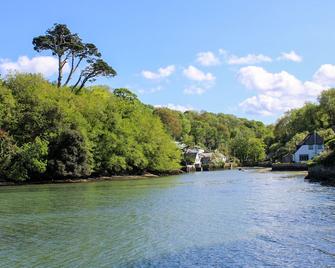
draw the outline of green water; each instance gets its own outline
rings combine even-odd
[[[303,176],[295,173],[263,173],[254,170],[242,171],[223,171],[198,173],[154,179],[89,183],[8,187],[0,187],[0,267],[6,267],[260,267],[265,266],[288,267],[335,267],[335,189],[304,181]]]

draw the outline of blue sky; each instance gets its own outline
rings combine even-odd
[[[300,106],[306,101],[315,101],[318,94],[324,89],[335,85],[335,42],[333,12],[335,8],[335,2],[330,0],[316,1],[309,0],[279,1],[225,1],[221,0],[201,1],[152,1],[59,1],[48,4],[44,1],[23,1],[13,0],[2,3],[0,21],[1,26],[0,59],[0,72],[4,75],[11,70],[41,72],[50,79],[54,79],[54,64],[48,57],[49,53],[38,54],[32,49],[31,41],[33,37],[42,34],[56,22],[67,24],[72,31],[78,33],[85,42],[94,42],[102,52],[104,57],[118,72],[118,76],[109,80],[101,79],[98,83],[107,84],[112,88],[127,87],[135,92],[143,102],[155,105],[168,106],[177,109],[190,109],[229,113],[269,123],[273,122],[286,110]]]

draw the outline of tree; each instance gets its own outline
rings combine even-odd
[[[90,169],[88,151],[85,145],[84,139],[78,131],[74,130],[64,130],[60,135],[50,142],[49,150],[48,163],[48,173],[53,175],[57,178],[70,177],[77,177],[77,178],[89,175],[90,173]]]
[[[17,151],[11,159],[11,163],[6,175],[8,179],[16,181],[23,181],[27,180],[31,178],[37,178],[41,175],[46,171],[47,164],[48,146],[48,142],[37,137],[33,142],[29,142],[22,145]]]
[[[299,143],[303,141],[308,134],[308,131],[304,131],[296,134],[292,137],[290,141],[287,142],[284,148],[285,148],[287,154],[288,153],[293,154],[295,152],[296,148],[296,147]]]
[[[264,160],[265,156],[265,146],[264,142],[260,139],[255,137],[250,137],[246,134],[242,134],[237,136],[232,140],[231,148],[233,156],[238,158],[241,162],[246,164],[255,163]]]
[[[183,124],[182,119],[179,113],[179,112],[166,108],[158,108],[155,110],[155,114],[159,116],[167,131],[174,139],[179,140],[181,137],[183,130]]]
[[[65,24],[54,24],[53,28],[51,28],[46,31],[46,35],[42,35],[34,38],[32,42],[36,51],[39,52],[43,50],[51,50],[52,54],[53,55],[57,56],[58,60],[58,72],[57,87],[61,87],[63,72],[64,67],[68,60],[79,47],[81,47],[81,41],[77,34],[73,34],[68,28]]]
[[[85,58],[87,62],[93,60],[94,58],[98,58],[101,57],[101,53],[98,50],[94,44],[90,43],[85,44],[80,41],[82,40],[78,40],[78,42],[72,47],[71,52],[71,57],[70,70],[67,79],[64,84],[64,86],[67,86],[73,75],[76,71]]]
[[[38,52],[45,50],[49,50],[54,55],[58,57],[58,70],[57,87],[62,87],[63,73],[65,65],[68,64],[70,68],[69,73],[63,85],[63,86],[67,86],[82,63],[86,61],[87,65],[81,71],[76,83],[71,88],[78,93],[84,87],[87,81],[92,82],[99,76],[112,77],[116,75],[116,71],[103,60],[101,58],[101,54],[95,45],[91,43],[83,43],[81,38],[77,34],[73,34],[65,24],[54,24],[54,26],[46,31],[46,34],[33,38],[34,49]]]
[[[322,92],[321,96],[319,98],[320,105],[321,109],[325,111],[327,114],[329,118],[329,126],[333,128],[334,132],[335,130],[335,89],[329,89],[329,90]]]
[[[0,129],[3,128],[8,128],[9,124],[11,124],[13,120],[13,115],[15,108],[15,100],[11,91],[11,90],[6,87],[5,86],[0,84]]]
[[[13,158],[15,154],[16,154],[18,149],[14,142],[13,138],[6,132],[2,130],[0,130],[0,176],[5,179],[8,175],[9,169],[12,163]]]
[[[84,86],[85,86],[86,82],[94,82],[98,76],[110,77],[114,77],[116,75],[116,71],[104,61],[101,59],[95,59],[89,62],[91,63],[83,69],[77,81],[72,87],[73,90],[77,93],[79,93]]]
[[[118,88],[113,91],[113,93],[114,95],[119,98],[126,101],[131,102],[138,100],[137,95],[132,92],[129,89],[125,88]]]

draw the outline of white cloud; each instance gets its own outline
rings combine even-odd
[[[289,52],[282,52],[280,57],[278,59],[280,60],[284,60],[296,62],[300,62],[304,59],[294,51],[293,50]]]
[[[280,98],[266,94],[259,94],[259,95],[248,98],[239,104],[239,105],[244,111],[249,113],[262,115],[265,116],[270,116],[275,114],[279,112],[283,112],[288,110],[294,108],[302,106],[305,102],[305,100],[300,98],[292,98],[289,96],[284,96]]]
[[[164,67],[159,68],[157,72],[147,71],[149,70],[144,70],[141,72],[143,77],[150,80],[155,80],[168,77],[174,73],[176,68],[175,67],[174,65],[170,65],[164,68]]]
[[[284,94],[297,95],[303,93],[304,88],[300,80],[285,71],[282,71],[278,73],[272,73],[267,71],[261,67],[253,66],[248,66],[240,69],[238,76],[239,81],[249,89],[255,89],[259,91],[266,92],[270,93],[279,97]]]
[[[307,95],[313,97],[318,97],[321,93],[324,90],[330,87],[331,86],[325,85],[323,85],[313,81],[305,81],[303,85]],[[333,84],[328,84],[331,85],[335,85]]]
[[[46,77],[49,77],[57,73],[58,63],[57,59],[53,57],[49,56],[40,56],[34,57],[30,59],[26,56],[20,56],[17,61],[13,61],[6,59],[0,59],[0,74],[5,75],[12,72],[29,73],[39,73]],[[67,72],[69,67],[66,65],[64,71]]]
[[[158,86],[156,87],[145,89],[139,89],[137,90],[139,94],[145,95],[143,94],[149,94],[156,93],[163,90],[162,86]]]
[[[205,73],[195,67],[191,65],[185,69],[184,68],[183,73],[188,79],[201,82],[202,81],[213,81],[216,79],[214,75],[208,72],[209,73]]]
[[[154,105],[154,107],[159,108],[168,108],[173,110],[177,110],[178,111],[183,112],[191,110],[195,110],[191,107],[193,106],[189,106],[177,105],[169,103],[170,104],[162,105]]]
[[[319,69],[316,72],[313,77],[316,82],[322,85],[331,85],[335,84],[335,65],[327,64],[323,64],[325,65],[321,65]]]
[[[324,90],[334,85],[335,85],[335,66],[327,64],[328,65],[322,65],[315,73],[312,81],[308,81],[302,82],[290,73],[283,71],[276,73],[271,73],[260,67],[252,66],[241,68],[238,75],[238,80],[247,88],[258,91],[258,95],[250,97],[239,104],[240,107],[246,112],[268,116],[280,112],[284,112],[290,109],[301,107],[306,102],[311,101],[315,101],[317,96]]]
[[[204,66],[212,66],[220,64],[220,60],[217,58],[213,52],[207,51],[209,52],[201,52],[197,54],[197,62]]]
[[[207,91],[207,89],[203,87],[193,86],[191,86],[184,89],[184,94],[189,95],[201,95]]]
[[[242,65],[255,64],[263,62],[271,62],[272,60],[271,58],[265,55],[261,54],[248,54],[248,55],[243,57],[239,57],[235,55],[227,55],[227,63],[231,65]]]

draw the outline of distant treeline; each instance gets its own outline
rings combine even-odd
[[[287,112],[274,124],[266,126],[262,122],[238,118],[232,115],[203,112],[188,111],[183,113],[165,108],[156,109],[155,113],[159,115],[167,130],[174,139],[189,146],[196,145],[211,151],[217,150],[223,153],[232,160],[238,161],[244,164],[254,164],[260,161],[268,160],[280,162],[285,155],[292,154],[295,150],[297,145],[305,138],[307,134],[316,131],[324,138],[326,145],[326,150],[316,161],[329,158],[335,143],[335,89],[330,89],[322,92],[318,99],[318,103],[307,103],[301,108],[291,110]]]
[[[238,161],[251,164],[265,159],[265,152],[268,142],[272,137],[272,133],[271,128],[267,127],[261,122],[239,118],[233,115],[229,115],[221,113],[217,114],[206,112],[187,111],[183,113],[165,108],[157,108],[155,112],[160,117],[168,132],[173,138],[181,143],[191,147],[198,146],[209,151],[218,151],[228,156],[231,161]]]

